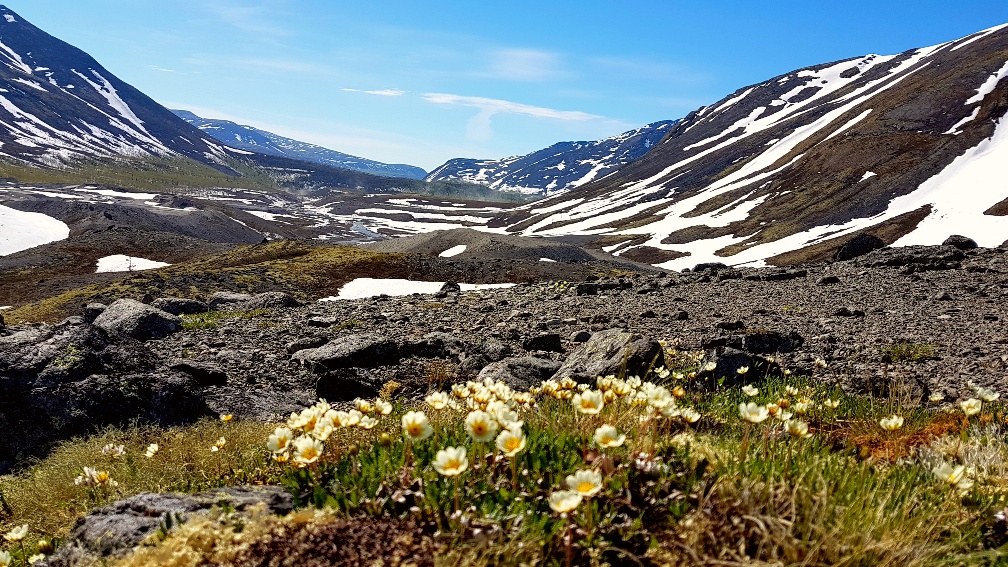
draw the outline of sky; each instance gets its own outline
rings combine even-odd
[[[430,171],[452,157],[497,158],[528,153],[560,141],[601,139],[660,120],[680,118],[739,89],[798,68],[872,53],[891,54],[947,41],[1008,21],[1008,0],[819,1],[661,1],[609,0],[480,2],[453,0],[396,1],[278,0],[5,0],[5,5],[45,31],[88,52],[108,70],[169,108],[187,109],[205,117],[231,120],[350,154],[386,162],[412,164]]]

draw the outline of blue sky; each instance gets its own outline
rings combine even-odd
[[[563,140],[599,139],[654,121],[681,117],[742,87],[800,67],[871,53],[889,54],[950,40],[1008,21],[1007,0],[823,1],[652,1],[614,0],[474,2],[470,1],[199,0],[8,0],[5,5],[46,31],[90,53],[109,70],[164,105],[250,125],[359,156],[432,169],[451,157],[495,158],[523,154]]]

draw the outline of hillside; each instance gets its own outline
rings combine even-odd
[[[526,235],[591,235],[618,254],[671,268],[690,267],[700,262],[719,261],[731,264],[787,263],[828,257],[837,246],[857,233],[870,232],[889,244],[939,244],[951,234],[966,234],[985,246],[996,246],[1008,239],[1006,164],[1008,160],[1008,81],[1001,81],[1008,72],[1008,28],[1006,24],[964,38],[895,55],[870,55],[800,69],[739,90],[716,103],[694,111],[674,126],[663,142],[641,158],[604,179],[498,217],[490,225]]]

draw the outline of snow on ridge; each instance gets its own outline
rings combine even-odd
[[[1006,23],[983,30],[972,35],[972,37],[967,36],[951,43],[961,42],[951,49],[950,51],[955,51],[1002,29],[1008,27],[1008,23]]]
[[[981,86],[977,90],[977,94],[968,99],[965,103],[966,106],[981,102],[986,96],[988,94],[994,90],[1001,79],[1008,75],[1008,62],[1006,62],[998,71],[989,76]]]

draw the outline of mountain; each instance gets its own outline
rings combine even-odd
[[[0,6],[0,159],[22,165],[59,167],[100,157],[121,156],[133,158],[165,157],[182,155],[222,169],[218,162],[230,155],[219,143],[179,119],[166,109],[136,89],[117,78],[86,53],[42,31],[5,6]]]
[[[998,246],[1008,238],[1008,80],[1008,28],[1007,24],[949,42],[893,55],[869,55],[800,69],[741,89],[714,104],[696,110],[670,128],[668,135],[647,154],[603,179],[498,216],[488,226],[526,235],[587,235],[607,251],[670,268],[682,268],[713,260],[730,264],[784,264],[825,258],[843,242],[866,231],[894,245],[938,244],[952,234],[968,235],[984,246]]]
[[[641,157],[668,133],[676,121],[661,121],[612,137],[596,141],[561,142],[529,154],[497,160],[481,160],[456,157],[437,168],[427,176],[427,181],[446,180],[457,180],[487,185],[496,189],[534,194],[549,195],[577,187],[606,176],[620,167]]]
[[[422,179],[428,174],[422,168],[401,164],[388,164],[346,154],[319,146],[303,142],[251,127],[224,120],[206,119],[186,110],[171,110],[174,114],[218,140],[231,147],[273,156],[284,157],[379,175],[415,179]]]

